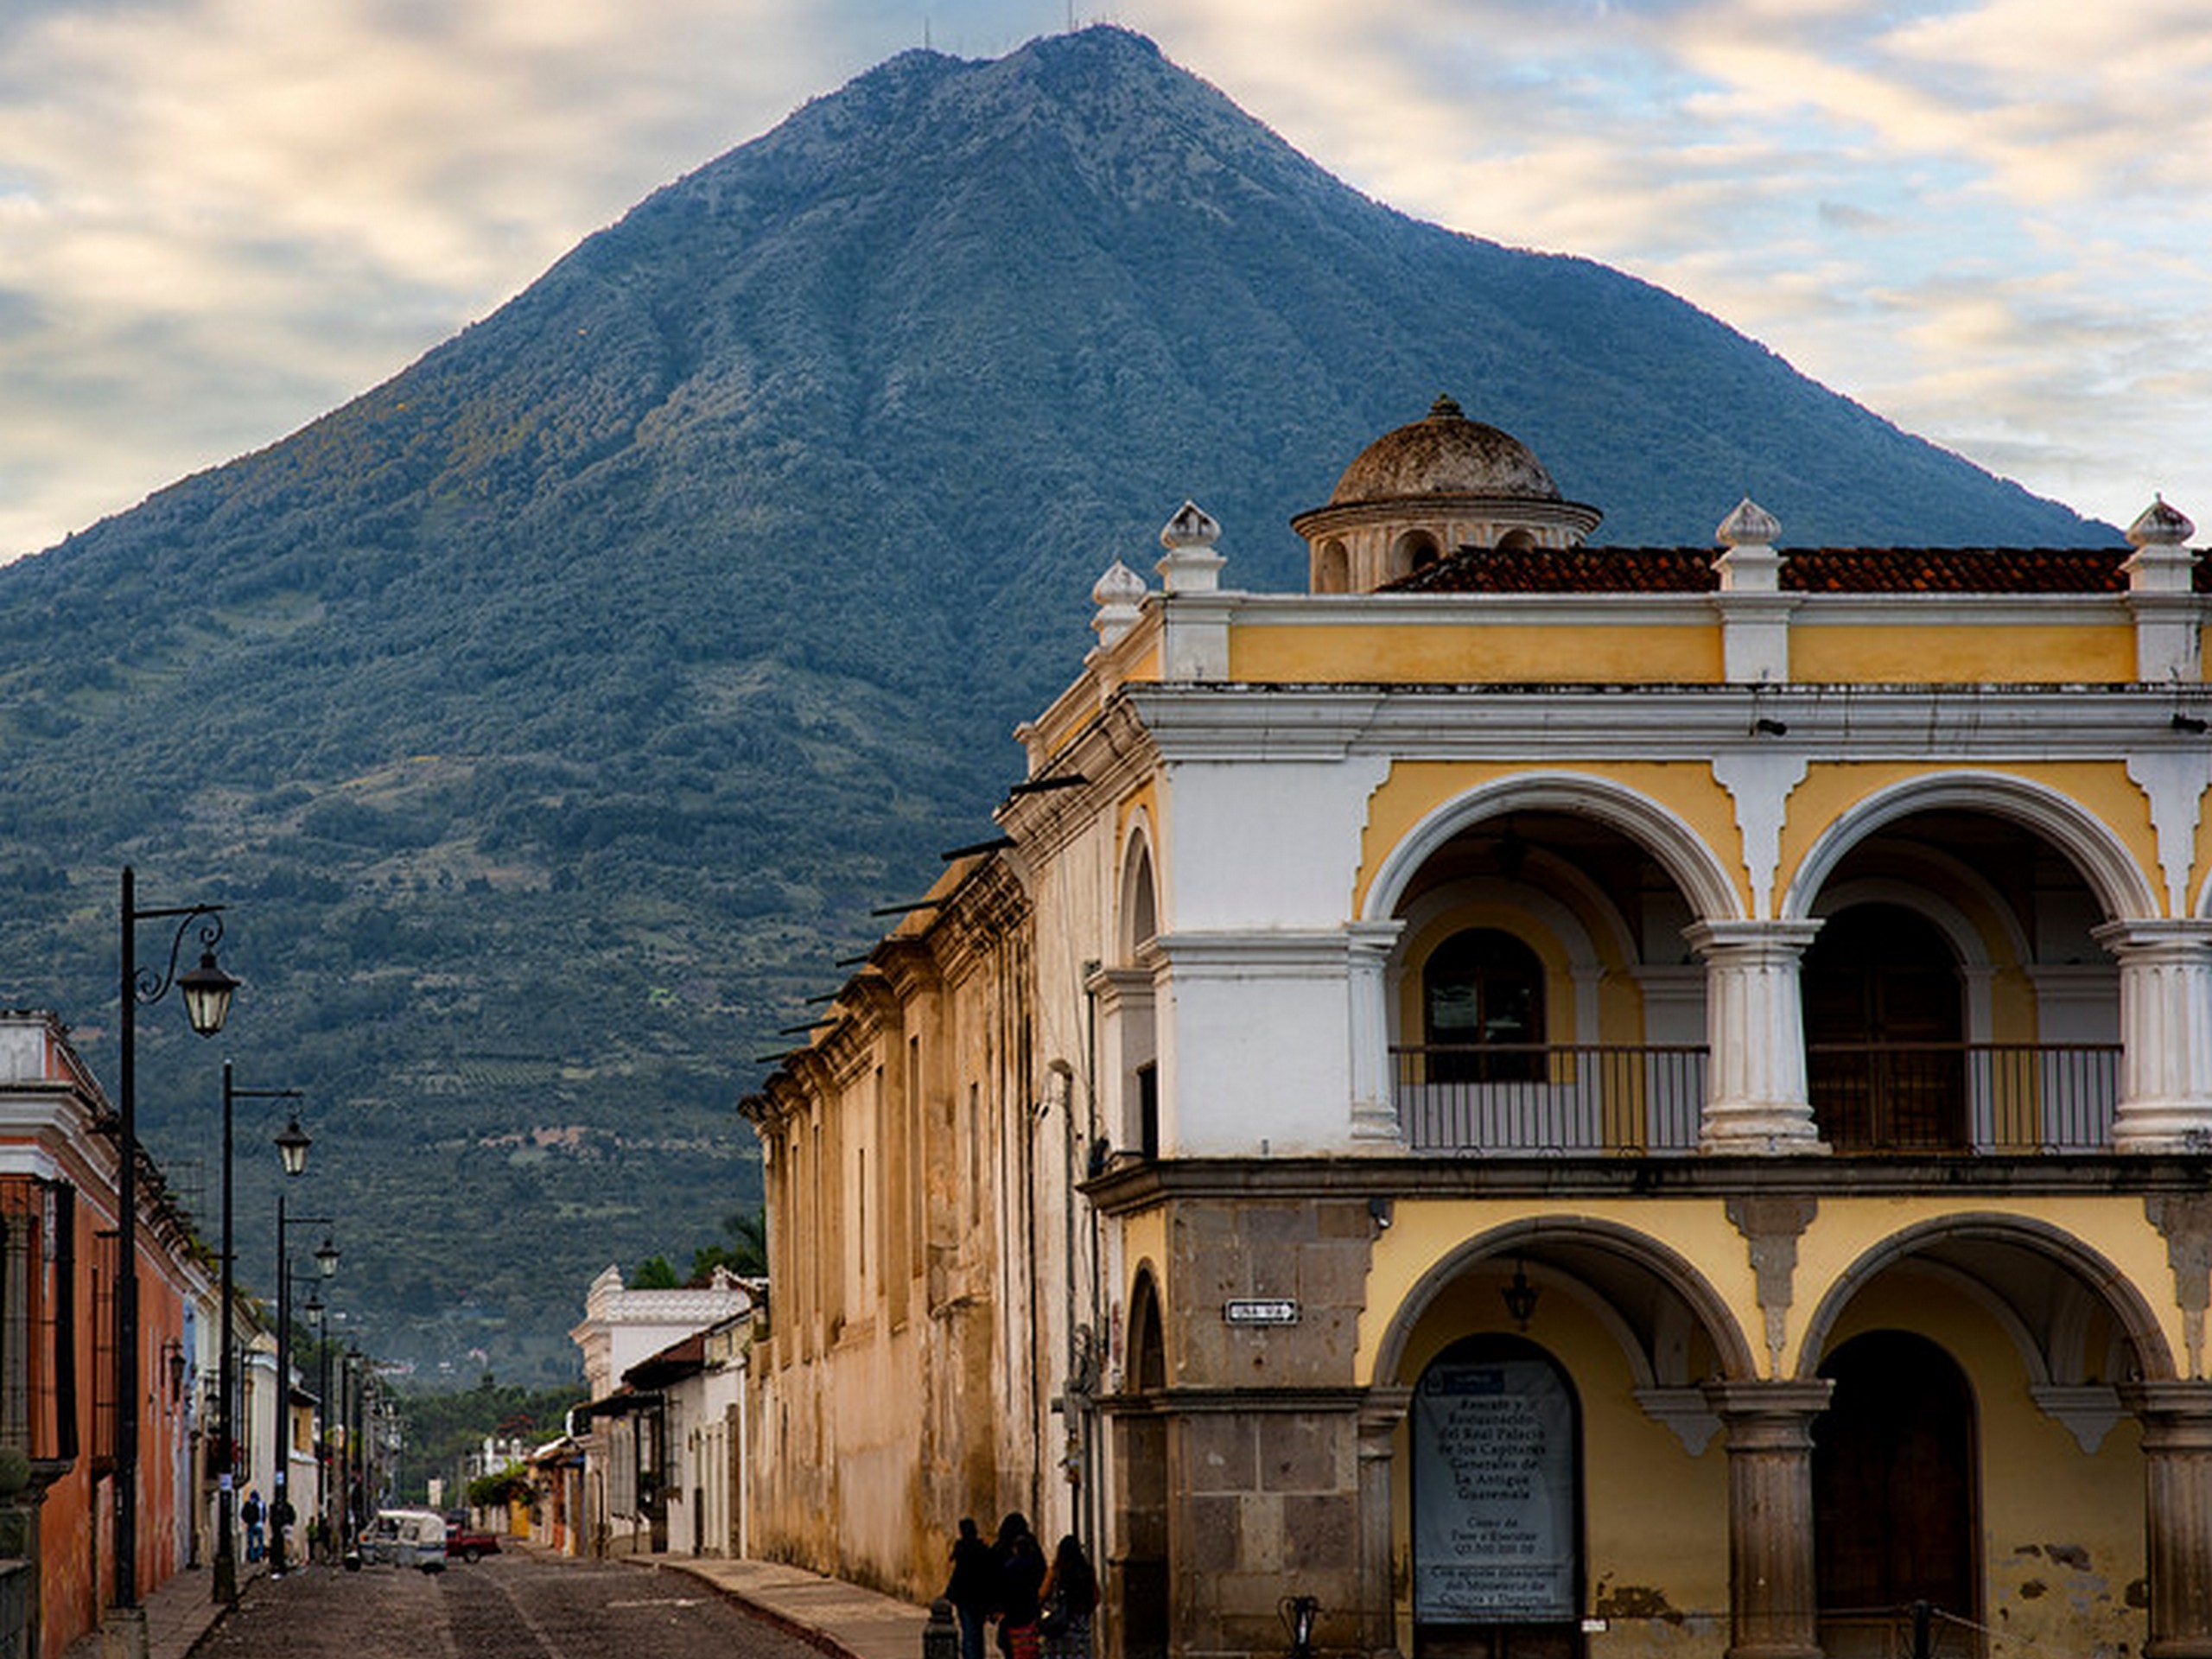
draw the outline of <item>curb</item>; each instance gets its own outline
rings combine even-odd
[[[852,1650],[826,1630],[748,1598],[733,1587],[686,1565],[669,1560],[635,1556],[611,1558],[657,1573],[668,1572],[688,1578],[757,1620],[813,1647],[834,1659],[858,1659]]]

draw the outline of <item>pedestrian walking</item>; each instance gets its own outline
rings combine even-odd
[[[990,1546],[981,1538],[976,1520],[964,1516],[959,1522],[959,1535],[950,1549],[951,1573],[944,1594],[956,1611],[960,1633],[961,1659],[983,1659],[985,1626],[995,1605],[995,1570]]]
[[[262,1560],[265,1549],[265,1508],[257,1488],[250,1488],[239,1514],[246,1530],[246,1554],[249,1563]]]
[[[269,1507],[268,1519],[274,1535],[274,1554],[272,1559],[271,1577],[281,1577],[287,1564],[287,1537],[296,1519],[296,1512],[281,1484]]]
[[[1097,1577],[1078,1540],[1071,1533],[1060,1540],[1040,1592],[1041,1611],[1039,1621],[1042,1659],[1090,1659],[1092,1649],[1092,1624],[1099,1597]]]
[[[1039,1659],[1039,1594],[1047,1567],[1039,1546],[1023,1516],[1013,1511],[1002,1520],[993,1552],[996,1560],[995,1605],[998,1624],[997,1646],[1006,1659]]]

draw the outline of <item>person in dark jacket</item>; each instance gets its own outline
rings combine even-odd
[[[1039,1546],[1023,1516],[1014,1511],[1003,1519],[993,1550],[996,1568],[995,1607],[999,1624],[997,1645],[1007,1659],[1039,1659],[1040,1590],[1048,1568]]]
[[[944,1594],[955,1610],[959,1626],[962,1659],[982,1659],[985,1626],[995,1603],[996,1568],[990,1546],[981,1538],[976,1520],[965,1517],[959,1522],[959,1534],[950,1551],[951,1573]]]
[[[1092,1620],[1100,1598],[1096,1575],[1078,1540],[1071,1533],[1060,1540],[1041,1591],[1043,1613],[1040,1621],[1042,1659],[1092,1659]]]

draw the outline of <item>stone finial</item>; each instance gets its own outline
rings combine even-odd
[[[2160,493],[2135,520],[2127,531],[2127,540],[2139,549],[2152,546],[2182,546],[2195,534],[2196,526],[2185,514],[2165,502]]]
[[[1090,592],[1097,609],[1091,624],[1101,648],[1111,647],[1129,632],[1140,617],[1141,602],[1148,590],[1142,578],[1117,558],[1102,575]]]
[[[1714,531],[1716,541],[1726,547],[1770,547],[1782,530],[1778,521],[1746,495]]]
[[[1187,499],[1161,530],[1160,539],[1162,545],[1172,552],[1187,547],[1211,548],[1219,540],[1220,525],[1192,501]]]
[[[1211,550],[1222,534],[1220,525],[1193,502],[1187,499],[1162,529],[1159,538],[1167,552],[1156,566],[1167,593],[1179,594],[1214,591],[1218,586],[1217,575],[1224,559]]]
[[[1771,594],[1779,591],[1783,557],[1772,546],[1782,528],[1777,520],[1746,495],[1714,531],[1715,537],[1725,550],[1713,561],[1722,594]]]

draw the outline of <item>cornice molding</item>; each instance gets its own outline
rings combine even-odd
[[[2207,740],[2174,727],[2175,688],[2146,686],[1592,686],[1577,684],[1338,686],[1241,684],[1201,688],[1132,684],[1119,695],[1162,762],[1339,759],[1380,753],[1398,760],[1708,760],[1726,753],[1793,755],[1811,760],[1964,758],[1995,763],[2202,752]]]
[[[1942,1197],[1986,1206],[1993,1196],[2033,1198],[2108,1196],[2133,1205],[2152,1194],[2199,1195],[2212,1177],[2212,1157],[2194,1154],[1984,1154],[1970,1158],[1823,1158],[1728,1154],[1673,1157],[1599,1156],[1323,1156],[1117,1160],[1106,1173],[1081,1183],[1078,1188],[1102,1214],[1120,1216],[1185,1201],[1387,1197],[1401,1201],[1511,1198],[1579,1202],[1625,1197],[1725,1199],[1746,1196],[1805,1196],[1827,1202],[1859,1198]]]

